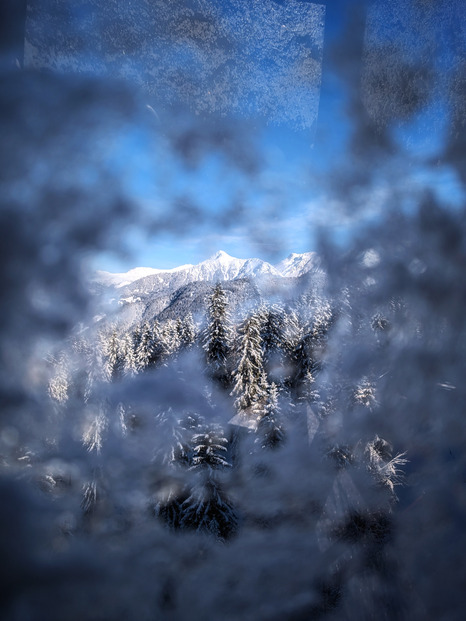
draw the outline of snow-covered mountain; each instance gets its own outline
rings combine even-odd
[[[184,266],[181,268],[175,268],[176,272],[186,271],[190,282],[197,281],[202,281],[213,282],[227,280],[232,280],[236,278],[253,277],[259,276],[265,274],[280,276],[273,266],[266,262],[259,259],[240,259],[230,256],[225,251],[220,251],[208,259],[196,265],[188,266]]]
[[[216,282],[223,282],[233,311],[256,304],[262,299],[282,301],[298,296],[311,286],[321,288],[326,278],[319,266],[319,260],[315,253],[292,254],[275,266],[256,258],[246,259],[234,258],[221,250],[208,259],[196,265],[184,265],[166,270],[151,268],[136,268],[125,273],[117,274],[106,272],[99,272],[94,276],[92,288],[96,293],[105,293],[101,298],[103,306],[101,316],[118,311],[120,319],[128,323],[157,317],[161,319],[180,317],[189,312],[195,314],[203,311],[209,293]]]
[[[266,275],[273,276],[281,276],[280,272],[268,263],[259,259],[240,259],[230,256],[226,252],[220,251],[210,258],[196,265],[189,264],[169,269],[142,268],[138,267],[127,272],[114,274],[102,271],[96,273],[93,279],[94,283],[104,287],[118,288],[121,299],[128,298],[157,291],[172,290],[195,281],[212,282],[231,280],[238,278],[257,277]]]
[[[300,254],[293,253],[275,266],[258,258],[244,259],[235,258],[223,251],[219,251],[207,260],[195,265],[188,264],[170,269],[162,269],[139,267],[124,273],[111,273],[103,271],[97,272],[93,280],[104,287],[113,287],[119,289],[130,286],[132,291],[138,293],[143,291],[147,293],[158,288],[170,288],[174,285],[180,286],[196,281],[215,282],[249,277],[270,276],[298,277],[318,266],[317,254],[311,252]]]
[[[145,277],[160,273],[169,273],[195,267],[189,263],[185,265],[166,270],[154,268],[142,267],[134,268],[124,273],[112,273],[104,271],[97,271],[93,281],[108,287],[120,288],[130,284],[135,281]]]
[[[292,253],[286,258],[275,266],[275,269],[280,272],[281,275],[287,277],[298,277],[315,269],[319,269],[320,263],[318,256],[314,251],[300,254]]]

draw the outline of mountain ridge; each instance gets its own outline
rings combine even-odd
[[[217,281],[232,280],[236,278],[255,277],[266,275],[281,277],[297,277],[319,266],[319,260],[315,252],[293,253],[275,265],[257,258],[240,259],[232,256],[221,249],[209,258],[197,264],[187,264],[167,269],[144,267],[137,267],[123,273],[113,273],[100,270],[96,272],[93,281],[101,286],[122,289],[129,287],[133,288],[135,283],[149,279],[160,282],[161,287],[170,280],[182,280],[184,285],[197,280],[210,282]]]

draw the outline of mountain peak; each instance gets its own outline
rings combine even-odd
[[[214,254],[211,258],[213,260],[218,260],[224,258],[230,259],[234,257],[232,257],[227,253],[222,250],[220,250]]]
[[[318,258],[315,252],[307,252],[303,253],[292,253],[285,259],[275,266],[280,273],[284,276],[293,277],[298,277],[318,266],[319,262]]]

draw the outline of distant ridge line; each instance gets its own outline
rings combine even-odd
[[[293,253],[275,265],[257,258],[239,259],[230,255],[223,250],[219,250],[208,259],[196,264],[187,264],[167,269],[144,267],[137,267],[123,273],[113,273],[105,271],[97,271],[92,280],[106,287],[121,288],[148,277],[169,275],[184,272],[193,276],[188,280],[229,280],[251,276],[269,275],[287,277],[297,277],[319,266],[320,262],[315,252]]]

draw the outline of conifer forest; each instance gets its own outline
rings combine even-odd
[[[52,375],[48,389],[58,417],[66,416],[71,401],[74,419],[76,402],[80,402],[81,417],[71,423],[80,430],[83,447],[92,457],[93,467],[88,480],[82,480],[82,526],[91,529],[109,512],[118,511],[121,520],[132,523],[132,508],[122,504],[116,509],[112,496],[113,476],[107,465],[107,442],[126,444],[146,451],[147,471],[161,469],[165,476],[178,482],[153,488],[145,475],[139,488],[142,513],[149,511],[172,531],[183,530],[206,533],[223,542],[236,535],[242,525],[262,524],[265,529],[269,519],[281,521],[290,509],[285,503],[272,516],[242,505],[237,478],[243,468],[247,477],[271,477],[268,462],[279,464],[288,458],[285,448],[287,436],[292,436],[302,450],[309,445],[330,473],[352,465],[367,472],[370,484],[381,488],[380,512],[384,515],[397,500],[395,489],[402,479],[403,454],[394,455],[390,443],[375,435],[344,446],[335,441],[330,430],[316,432],[328,426],[338,408],[370,411],[377,406],[376,371],[353,384],[340,369],[338,382],[319,382],[326,374],[325,351],[339,311],[323,300],[304,295],[291,307],[264,303],[233,321],[226,293],[219,282],[207,300],[206,315],[198,325],[191,316],[160,322],[155,319],[125,330],[115,325],[105,325],[72,337],[67,348],[51,359]],[[118,400],[112,388],[127,385],[156,386],[165,378],[175,378],[179,389],[155,401],[149,411],[131,400]],[[382,347],[389,330],[389,320],[379,314],[371,319],[372,347]],[[303,520],[311,508],[304,505],[292,511],[294,519]],[[53,490],[56,483],[52,473],[45,478]],[[196,372],[195,388],[191,383],[194,368]],[[184,388],[187,394],[180,400]]]

